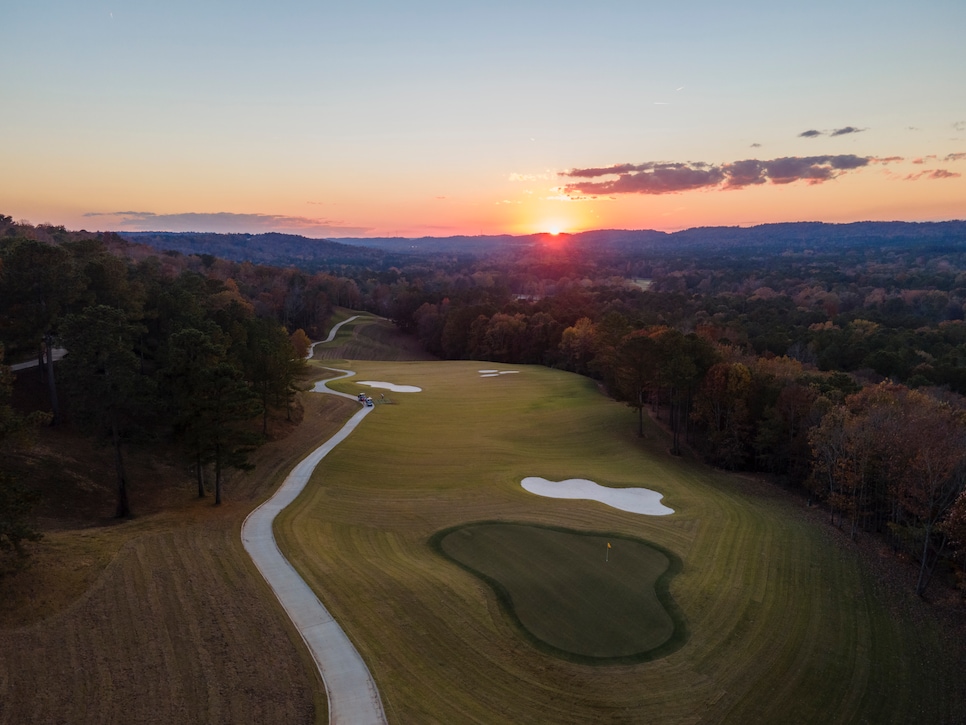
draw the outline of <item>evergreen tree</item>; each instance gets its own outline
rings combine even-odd
[[[251,422],[261,411],[257,396],[245,380],[241,372],[227,362],[220,362],[204,371],[202,376],[204,393],[199,402],[198,417],[195,423],[202,460],[213,464],[215,476],[215,505],[221,504],[222,494],[222,473],[227,467],[250,471],[252,467],[247,458],[261,440],[251,429]]]
[[[38,498],[36,493],[28,488],[4,471],[0,471],[0,553],[12,551],[20,560],[27,554],[23,546],[23,541],[37,541],[42,537],[30,523],[30,513]],[[14,444],[29,424],[39,422],[40,416],[34,416],[27,418],[17,414],[8,404],[12,383],[12,376],[8,367],[4,366],[4,348],[0,344],[0,451]]]
[[[51,353],[60,322],[72,303],[78,300],[85,286],[83,278],[76,270],[69,253],[64,248],[32,240],[20,239],[3,249],[0,284],[0,326],[5,332],[6,339],[20,346],[37,350],[42,373],[46,375],[54,425],[60,421],[60,411]]]
[[[134,344],[142,328],[129,322],[124,312],[111,307],[99,305],[86,308],[80,313],[69,315],[63,322],[62,338],[69,352],[64,361],[65,380],[71,397],[72,416],[79,425],[100,437],[110,440],[113,449],[117,482],[117,498],[116,517],[128,517],[131,512],[128,497],[128,483],[124,467],[123,443],[139,430],[138,422],[157,410],[153,381],[141,373],[140,361],[134,351]]]

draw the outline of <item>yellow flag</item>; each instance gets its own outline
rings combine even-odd
[[[610,542],[609,543],[608,541],[607,546],[608,549],[612,548]]]

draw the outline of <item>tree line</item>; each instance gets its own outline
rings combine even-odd
[[[174,442],[195,471],[199,497],[212,487],[216,504],[222,501],[223,472],[231,468],[248,469],[250,453],[267,437],[269,411],[290,415],[309,340],[302,329],[289,330],[278,318],[286,315],[290,322],[307,320],[318,329],[324,328],[332,307],[320,292],[307,310],[305,288],[297,290],[300,304],[274,305],[271,287],[249,284],[243,292],[231,277],[220,279],[213,269],[216,260],[192,260],[199,270],[152,255],[137,262],[109,252],[103,237],[13,224],[5,217],[7,231],[0,236],[0,348],[8,359],[37,359],[38,366],[16,374],[42,376],[47,392],[47,411],[42,422],[57,426],[70,424],[110,446],[116,478],[116,516],[132,515],[128,492],[131,484],[124,463],[130,443]],[[24,516],[33,497],[23,483],[0,477],[0,546],[18,547],[30,531]],[[26,421],[9,407],[10,369],[0,366],[0,446],[10,446]],[[53,352],[62,346],[68,353],[55,366]]]
[[[962,394],[966,392],[966,255],[954,239],[928,249],[887,241],[864,240],[842,249],[819,245],[811,238],[782,247],[771,242],[710,246],[700,255],[673,247],[610,249],[604,255],[558,243],[507,248],[486,257],[414,257],[395,266],[375,268],[284,268],[223,260],[205,253],[157,252],[110,235],[88,235],[48,226],[28,228],[0,216],[1,262],[24,271],[0,280],[17,280],[2,309],[3,340],[17,352],[48,349],[59,338],[76,345],[63,366],[72,381],[99,374],[71,391],[78,411],[88,411],[95,398],[104,409],[97,415],[78,412],[78,419],[107,440],[166,430],[191,458],[204,492],[203,470],[243,464],[254,420],[265,426],[267,409],[290,401],[289,363],[296,359],[282,339],[304,351],[308,338],[321,338],[334,304],[385,315],[439,358],[549,365],[596,378],[610,394],[634,408],[640,434],[648,411],[669,429],[673,454],[689,450],[723,469],[763,472],[827,507],[832,521],[853,536],[877,535],[921,566],[916,588],[922,594],[935,572],[962,577],[966,564],[966,508]],[[57,387],[48,355],[44,361],[55,419]]]
[[[963,582],[966,546],[966,401],[948,385],[910,387],[870,373],[857,376],[785,354],[757,351],[747,336],[756,319],[730,320],[731,335],[705,313],[713,299],[608,284],[572,286],[545,297],[486,294],[477,289],[464,296],[450,287],[442,301],[433,301],[425,288],[412,285],[392,296],[392,315],[400,326],[413,332],[427,349],[441,357],[544,364],[597,378],[611,395],[636,409],[638,430],[643,435],[645,410],[649,410],[669,428],[673,455],[688,447],[709,463],[730,470],[763,472],[828,507],[833,523],[845,527],[853,539],[861,532],[882,537],[895,551],[920,562],[916,591],[923,595],[936,570]],[[919,341],[932,335],[954,340],[966,332],[961,323],[914,332]],[[880,324],[858,318],[836,330],[851,335],[878,334]],[[923,358],[920,348],[908,346],[911,354]],[[903,334],[887,327],[885,334]]]

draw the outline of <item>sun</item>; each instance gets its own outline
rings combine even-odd
[[[558,236],[561,232],[561,230],[559,226],[550,226],[547,231],[550,235],[554,236]]]

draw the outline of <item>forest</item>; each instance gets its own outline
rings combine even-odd
[[[894,568],[909,571],[909,586],[924,598],[934,588],[966,590],[966,224],[939,224],[794,225],[678,232],[607,232],[468,242],[464,254],[454,241],[373,250],[304,240],[315,251],[306,256],[295,241],[282,239],[272,267],[272,238],[261,239],[252,259],[245,259],[242,235],[122,235],[69,231],[0,217],[0,335],[7,364],[37,358],[49,399],[42,411],[14,410],[9,402],[10,371],[4,369],[0,394],[0,436],[6,449],[20,445],[30,425],[61,425],[64,396],[71,423],[113,446],[117,474],[117,516],[128,516],[123,451],[129,441],[157,438],[176,443],[196,473],[199,496],[212,484],[218,500],[222,470],[247,465],[247,455],[267,434],[268,410],[288,411],[308,341],[324,336],[334,307],[365,310],[387,317],[436,357],[558,367],[592,378],[610,395],[634,409],[640,433],[647,414],[668,428],[671,454],[696,456],[715,466],[762,476],[823,510],[850,542],[871,536],[890,551]],[[23,551],[36,532],[30,526],[31,482],[4,476],[0,501],[0,549]],[[70,352],[56,367],[48,352],[61,346]]]

